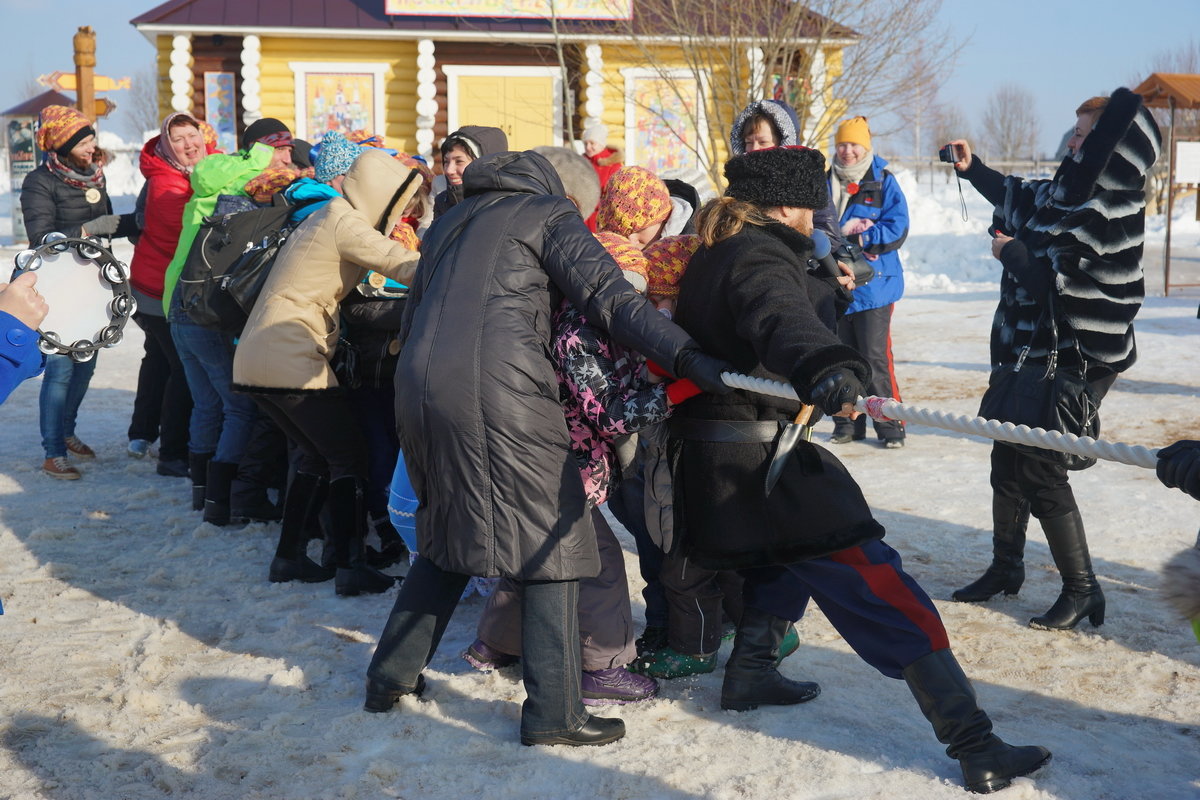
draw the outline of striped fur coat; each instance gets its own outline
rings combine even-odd
[[[1116,90],[1075,156],[1066,156],[1052,180],[1025,180],[1011,175],[1003,179],[1003,197],[988,197],[996,203],[997,224],[1016,240],[1000,253],[1005,269],[1001,283],[1001,299],[993,323],[991,350],[993,364],[1012,363],[1030,340],[1050,290],[1054,291],[1060,338],[1065,363],[1073,361],[1076,341],[1086,361],[1121,373],[1137,359],[1132,322],[1145,298],[1142,265],[1146,176],[1161,150],[1161,134],[1140,96],[1126,89]],[[1029,357],[1044,358],[1051,338],[1045,332],[1037,335]]]

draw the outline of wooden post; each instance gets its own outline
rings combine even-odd
[[[90,26],[81,26],[73,37],[76,77],[77,109],[89,120],[96,120],[94,77],[96,62],[96,34]]]

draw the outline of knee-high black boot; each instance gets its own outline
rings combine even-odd
[[[308,539],[307,532],[309,521],[315,517],[323,500],[321,485],[325,480],[319,475],[297,472],[286,491],[280,536],[275,557],[271,563],[269,578],[271,582],[285,582],[295,580],[306,582],[322,582],[334,577],[335,569],[322,567],[308,558],[305,552]]]
[[[1077,510],[1067,515],[1041,521],[1054,562],[1062,577],[1063,589],[1055,603],[1044,615],[1032,618],[1029,623],[1031,627],[1064,630],[1073,628],[1086,616],[1094,627],[1103,623],[1105,614],[1105,599],[1093,571],[1080,512]]]
[[[951,599],[961,602],[983,602],[1001,592],[1007,595],[1016,595],[1025,577],[1023,559],[1030,509],[1028,501],[997,495],[993,495],[993,562],[980,578],[953,593]]]
[[[328,502],[332,523],[332,542],[334,549],[334,562],[336,567],[335,592],[342,596],[353,596],[363,593],[382,593],[397,583],[394,577],[381,572],[367,563],[365,554],[366,512],[361,480],[351,475],[330,481]]]
[[[905,668],[902,674],[922,712],[931,724],[938,740],[947,746],[946,754],[960,762],[966,789],[978,793],[990,793],[1007,787],[1013,778],[1029,774],[1049,761],[1052,753],[1041,746],[1013,746],[1006,743],[993,733],[991,719],[977,704],[974,689],[949,649],[943,649],[922,657]]]
[[[212,460],[208,465],[204,504],[204,521],[219,526],[229,525],[231,519],[230,506],[231,486],[238,469],[237,463]]]
[[[739,622],[734,647],[725,668],[720,707],[727,710],[745,711],[756,708],[760,705],[792,705],[812,700],[820,694],[820,688],[817,683],[794,681],[783,676],[776,668],[780,653],[780,647],[791,621],[747,606]]]
[[[208,465],[214,454],[210,453],[188,453],[189,474],[192,484],[192,509],[198,511],[204,510]]]

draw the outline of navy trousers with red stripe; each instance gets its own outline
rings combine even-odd
[[[895,304],[844,315],[839,319],[837,333],[843,343],[857,350],[871,366],[872,376],[870,383],[865,388],[868,394],[902,400],[896,379],[890,333],[890,325]],[[854,421],[844,418],[834,418],[835,432],[850,434],[858,438],[864,438],[867,416],[863,415]],[[884,440],[895,438],[904,439],[905,433],[903,421],[874,421],[874,428],[879,439]]]
[[[795,621],[800,619],[810,599],[814,600],[833,626],[861,658],[886,676],[899,679],[905,667],[929,653],[949,647],[948,635],[933,602],[916,581],[903,570],[899,553],[883,542],[877,540],[823,557],[788,565],[739,570],[745,579],[743,598],[747,606]]]

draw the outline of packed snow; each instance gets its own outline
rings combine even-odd
[[[780,669],[791,678],[819,681],[824,693],[810,704],[737,713],[719,710],[721,673],[664,682],[657,700],[599,712],[625,718],[628,736],[601,748],[522,747],[517,740],[522,689],[518,668],[479,674],[458,657],[473,638],[482,599],[463,602],[427,672],[428,691],[381,716],[362,712],[364,670],[395,595],[336,598],[331,585],[271,584],[265,578],[278,530],[272,525],[214,528],[190,510],[187,481],[156,476],[153,459],[130,460],[124,450],[141,348],[141,331],[130,325],[124,343],[103,353],[80,416],[79,435],[99,452],[79,482],[57,482],[41,475],[36,378],[19,388],[0,410],[0,670],[0,797],[111,800],[115,798],[665,798],[962,798],[958,765],[947,758],[903,683],[881,677],[856,657],[814,606],[799,626],[803,645]],[[1060,585],[1037,525],[1030,527],[1027,582],[1019,595],[974,606],[949,602],[950,593],[979,575],[990,555],[989,446],[985,440],[913,425],[904,450],[883,450],[871,441],[837,447],[912,573],[937,601],[957,653],[1001,736],[1011,742],[1046,745],[1055,753],[1051,765],[998,795],[1007,798],[1200,798],[1200,643],[1161,601],[1158,588],[1160,565],[1196,539],[1200,504],[1159,484],[1151,470],[1105,462],[1072,478],[1109,608],[1104,626],[1057,633],[1029,629],[1025,622],[1051,605]],[[904,401],[922,407],[973,414],[986,381],[988,332],[997,293],[997,265],[988,250],[989,208],[964,184],[965,221],[954,179],[899,173],[914,219],[903,253],[910,288],[894,314],[894,351]],[[1197,292],[1159,290],[1137,317],[1139,359],[1103,402],[1104,438],[1153,447],[1200,436]],[[1200,255],[1194,200],[1177,206],[1172,252]],[[129,210],[138,187],[129,167],[112,172],[119,210]],[[642,609],[633,543],[622,531],[636,617]],[[9,195],[0,195],[0,238],[10,233]],[[1154,216],[1147,238],[1161,244],[1164,220]]]

